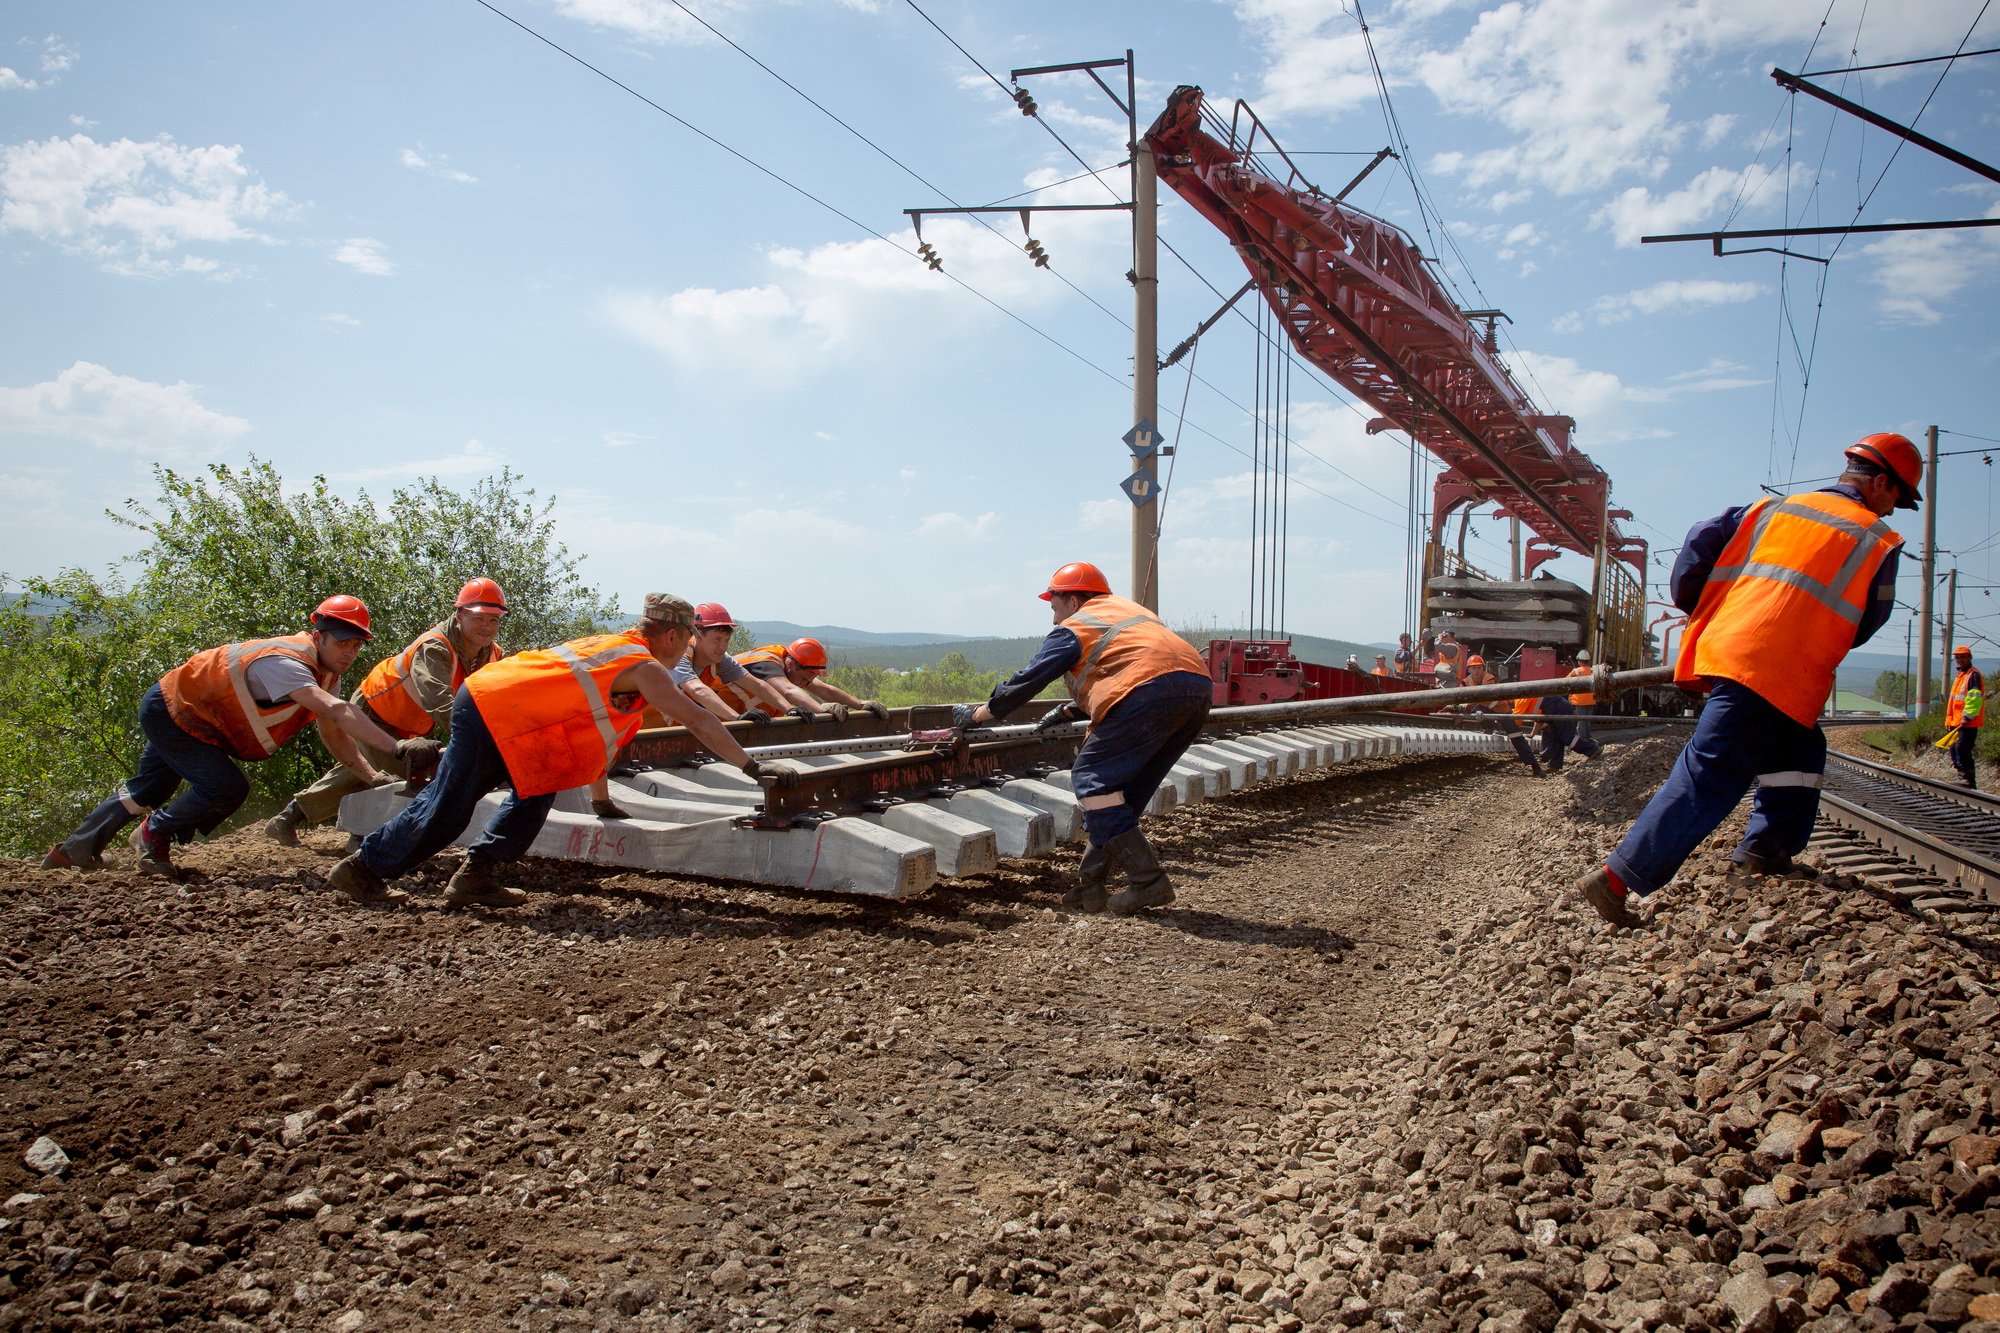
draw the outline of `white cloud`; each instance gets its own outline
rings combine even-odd
[[[1586,312],[1570,312],[1554,322],[1559,332],[1574,332],[1582,326],[1587,313],[1600,325],[1627,321],[1637,316],[1690,310],[1749,301],[1768,290],[1762,284],[1747,281],[1731,282],[1714,279],[1665,280],[1634,291],[1601,297],[1592,303]]]
[[[556,0],[555,10],[564,17],[622,33],[642,41],[658,44],[714,42],[714,36],[671,0]],[[706,17],[725,27],[728,19],[751,7],[743,0],[709,0],[699,7]],[[879,0],[839,0],[844,8],[871,14],[879,9]]]
[[[1779,201],[1779,191],[1768,187],[1782,184],[1784,172],[1754,164],[1739,170],[1715,166],[1700,173],[1683,188],[1656,196],[1647,187],[1632,187],[1618,194],[1592,217],[1595,224],[1610,226],[1618,246],[1637,246],[1644,234],[1668,234],[1685,231],[1707,221],[1721,222],[1734,208],[1761,209]],[[1796,167],[1797,178],[1803,183],[1806,168]]]
[[[505,457],[492,451],[475,437],[469,440],[458,453],[431,459],[408,460],[376,467],[358,469],[330,475],[332,480],[364,483],[377,480],[435,476],[442,477],[484,475],[507,462]]]
[[[360,327],[364,321],[339,312],[329,312],[318,316],[318,319],[326,323],[339,326]]]
[[[25,79],[10,67],[0,66],[0,91],[20,89],[32,90],[39,86],[36,81]]]
[[[359,273],[371,276],[387,276],[395,273],[395,266],[383,252],[383,244],[372,238],[350,238],[336,247],[331,256],[334,261],[348,265]]]
[[[1076,527],[1080,531],[1094,531],[1115,529],[1129,522],[1130,503],[1121,497],[1079,502]]]
[[[1862,248],[1862,254],[1877,262],[1868,280],[1886,290],[1876,307],[1893,324],[1926,325],[1940,322],[1945,315],[1939,307],[1967,287],[2000,273],[2000,242],[1991,231],[1965,233],[1935,232],[1890,234]],[[2000,203],[1987,210],[1987,216],[2000,216]]]
[[[602,443],[609,448],[622,448],[657,439],[657,436],[623,431],[607,431],[602,438]]]
[[[61,74],[69,69],[75,61],[77,52],[52,35],[43,40],[41,53],[38,60],[39,79],[27,78],[11,68],[0,66],[0,91],[11,90],[31,91],[41,88],[53,86],[60,81]],[[29,39],[22,39],[20,45],[33,45]]]
[[[247,228],[245,223],[282,215],[290,206],[285,196],[258,182],[241,160],[241,146],[183,147],[165,136],[143,144],[124,138],[107,144],[81,134],[0,148],[0,231],[21,231],[56,245],[70,253],[90,257],[116,272],[157,277],[171,271],[216,272],[216,261],[191,255],[172,263],[167,252],[189,244],[271,239]]]
[[[404,148],[400,154],[400,161],[407,167],[441,179],[458,183],[476,183],[476,177],[449,166],[449,160],[445,154],[434,153],[427,156],[414,149]]]
[[[970,540],[983,538],[991,534],[1000,522],[999,514],[990,511],[970,520],[954,512],[947,511],[929,515],[923,518],[913,532],[917,537]]]
[[[0,387],[0,434],[75,443],[152,458],[183,459],[211,453],[251,428],[248,421],[204,407],[196,397],[197,386],[184,382],[168,385],[118,375],[95,363],[79,360],[52,380],[18,389]]]

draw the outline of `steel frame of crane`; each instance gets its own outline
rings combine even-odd
[[[1619,532],[1607,474],[1569,442],[1573,419],[1538,412],[1498,358],[1489,323],[1484,334],[1448,294],[1414,240],[1398,228],[1323,192],[1303,175],[1247,104],[1239,100],[1228,123],[1206,104],[1199,87],[1181,86],[1147,134],[1162,179],[1229,238],[1302,356],[1383,415],[1368,428],[1403,430],[1448,466],[1434,486],[1433,542],[1448,515],[1461,505],[1491,503],[1520,520],[1548,545],[1540,560],[1566,549],[1589,557],[1625,561],[1644,577],[1647,544]]]

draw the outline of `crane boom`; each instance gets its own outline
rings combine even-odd
[[[1500,312],[1467,312],[1458,307],[1413,239],[1398,228],[1321,191],[1305,179],[1244,102],[1227,125],[1205,102],[1199,87],[1178,87],[1147,135],[1162,180],[1228,236],[1301,356],[1381,414],[1368,428],[1403,430],[1449,468],[1437,481],[1431,536],[1457,505],[1493,503],[1528,526],[1551,547],[1633,564],[1643,578],[1646,544],[1620,534],[1609,498],[1610,479],[1588,456],[1570,445],[1571,418],[1540,413],[1498,357],[1490,322],[1482,333],[1474,317],[1496,318]]]

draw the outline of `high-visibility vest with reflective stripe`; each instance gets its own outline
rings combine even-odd
[[[1851,648],[1877,571],[1903,539],[1867,508],[1835,493],[1816,492],[1761,500],[1750,508],[1711,572],[1685,629],[1676,667],[1676,684],[1699,691],[1708,678],[1730,679],[1748,687],[1802,725],[1813,726],[1833,686],[1836,667]]]
[[[1568,696],[1571,703],[1578,706],[1592,706],[1596,703],[1594,693],[1587,691],[1580,693],[1572,694]],[[1570,678],[1580,677],[1589,678],[1592,674],[1592,668],[1587,666],[1578,666],[1566,674]]]
[[[700,679],[718,694],[726,705],[740,712],[756,707],[769,711],[761,700],[738,691],[730,686],[722,684],[712,668],[700,673]],[[776,644],[762,646],[744,653],[732,655],[737,663],[747,669],[751,664],[769,661],[784,665],[785,646]]]
[[[410,688],[410,676],[415,658],[426,642],[443,642],[452,655],[452,690],[454,694],[470,674],[459,659],[442,625],[426,631],[400,653],[377,664],[364,679],[360,689],[362,700],[377,720],[403,738],[429,735],[434,729],[434,720],[418,701]],[[490,647],[491,660],[498,660],[506,655],[496,643]]]
[[[1980,727],[1983,721],[1983,678],[1977,670],[1969,669],[1957,673],[1949,697],[1946,718],[1946,726]]]
[[[1132,689],[1171,672],[1188,671],[1208,677],[1207,662],[1184,640],[1155,615],[1137,603],[1114,595],[1100,595],[1089,600],[1077,613],[1060,623],[1078,636],[1083,651],[1078,666],[1066,676],[1073,698],[1096,723]]]
[[[551,649],[517,653],[471,674],[464,683],[504,760],[517,795],[534,796],[583,786],[603,777],[620,747],[639,729],[645,713],[645,701],[634,694],[629,710],[613,706],[611,684],[622,672],[653,658],[643,636],[635,630],[574,640]]]
[[[274,707],[263,707],[253,697],[245,673],[250,664],[270,654],[292,657],[310,670],[321,689],[332,692],[338,684],[339,674],[323,669],[309,633],[225,645],[198,653],[162,678],[160,686],[174,723],[193,737],[222,747],[239,760],[257,761],[269,758],[316,717],[311,711],[290,700],[277,701]]]

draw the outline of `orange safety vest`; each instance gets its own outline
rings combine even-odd
[[[400,653],[377,664],[364,679],[359,691],[363,701],[378,721],[401,738],[429,735],[434,729],[433,718],[419,703],[408,685],[415,656],[425,644],[432,641],[444,642],[452,655],[452,689],[454,694],[470,674],[459,659],[442,627],[434,627],[421,635]],[[496,644],[491,646],[491,661],[503,658],[506,653]]]
[[[747,697],[731,687],[721,683],[712,668],[700,672],[701,681],[714,690],[727,706],[741,712],[753,707],[764,709],[762,701]],[[747,669],[752,663],[769,661],[784,664],[784,645],[764,645],[741,654],[733,654],[737,663]]]
[[[1596,700],[1593,692],[1586,691],[1568,696],[1571,703],[1580,706],[1594,706]],[[1579,666],[1566,674],[1570,678],[1582,677],[1587,678],[1592,675],[1592,668]]]
[[[251,762],[268,759],[316,717],[301,704],[286,700],[266,709],[252,697],[244,671],[259,658],[276,654],[293,657],[312,671],[319,687],[331,693],[338,684],[339,674],[324,670],[308,633],[225,645],[198,653],[162,678],[159,686],[175,724],[192,736],[225,749],[237,759]]]
[[[1869,509],[1838,494],[1817,492],[1761,500],[1751,507],[1712,570],[1685,628],[1675,674],[1678,686],[1700,690],[1711,677],[1732,680],[1745,685],[1804,726],[1813,726],[1833,686],[1836,667],[1852,646],[1874,576],[1889,553],[1901,547],[1902,538]]]
[[[1957,673],[1950,693],[1945,721],[1948,727],[1960,726],[1968,728],[1979,728],[1983,722],[1983,677],[1974,668]],[[1972,683],[1976,677],[1979,683]]]
[[[1085,709],[1094,725],[1134,688],[1166,674],[1185,670],[1208,677],[1207,663],[1189,644],[1143,606],[1127,599],[1107,594],[1092,598],[1074,615],[1060,623],[1077,635],[1082,651],[1078,666],[1066,675],[1073,699]]]
[[[505,762],[517,796],[536,796],[586,785],[604,776],[617,752],[640,727],[647,706],[641,697],[629,711],[613,704],[611,684],[624,671],[653,658],[641,633],[627,631],[573,640],[551,649],[520,652],[472,673],[464,683]]]

